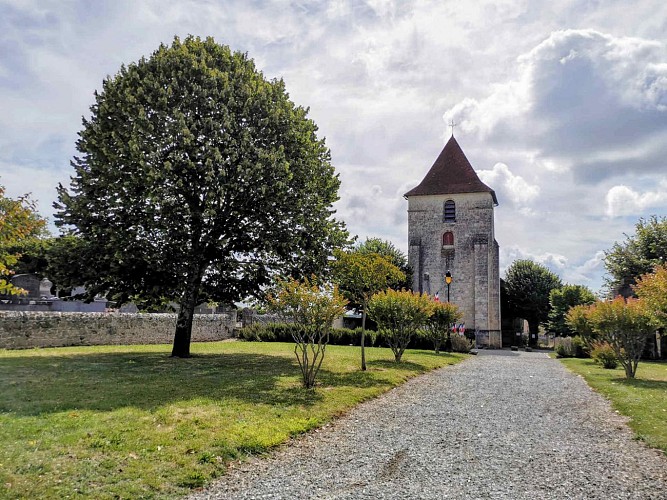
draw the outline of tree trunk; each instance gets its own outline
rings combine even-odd
[[[623,368],[625,368],[626,376],[627,379],[631,379],[634,378],[635,375],[633,369],[632,363],[630,362]]]
[[[183,294],[180,302],[172,351],[171,356],[174,357],[186,358],[190,357],[190,347],[194,310],[197,304],[203,271],[197,271],[192,279],[190,279],[186,289]]]
[[[635,378],[636,372],[637,367],[639,360],[638,358],[632,358],[627,360],[627,362],[624,366],[626,374],[626,378],[631,379]],[[640,352],[644,351],[642,349]]]
[[[365,334],[366,312],[366,307],[364,303],[362,314],[362,321],[361,344],[361,368],[363,372],[367,370],[366,364],[365,351]]]

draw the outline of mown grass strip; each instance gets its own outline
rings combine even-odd
[[[583,377],[591,387],[610,400],[614,408],[624,415],[630,417],[629,425],[635,433],[636,437],[644,442],[649,446],[663,450],[667,455],[667,385],[667,363],[643,361],[639,364],[636,379],[626,380],[622,367],[612,370],[604,369],[589,359],[579,359],[569,358],[561,360],[569,369]]]
[[[300,373],[290,344],[227,342],[194,344],[192,359],[169,358],[170,346],[97,346],[0,352],[0,498],[64,498],[70,496],[98,498],[179,497],[223,473],[228,462],[250,454],[263,453],[292,437],[324,424],[360,402],[376,396],[418,374],[465,359],[464,355],[408,351],[403,364],[395,365],[391,351],[380,347],[367,349],[368,371],[359,371],[359,348],[329,345],[316,390],[307,391],[300,387]]]

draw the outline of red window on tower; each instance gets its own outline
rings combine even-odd
[[[454,244],[454,237],[452,232],[444,232],[442,242],[443,246],[453,246]]]

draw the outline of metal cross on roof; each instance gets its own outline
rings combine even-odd
[[[449,128],[450,126],[452,130],[451,133],[452,137],[453,137],[454,131],[454,127],[458,125],[452,119],[449,124]]]

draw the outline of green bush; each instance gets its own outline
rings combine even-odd
[[[564,357],[568,357],[567,355],[567,351],[564,345],[561,343],[556,342],[555,345],[554,350],[557,356],[557,357],[561,358]]]
[[[292,331],[294,325],[283,323],[256,323],[238,330],[238,338],[247,341],[272,342],[293,342]],[[329,344],[334,345],[360,345],[361,327],[355,329],[343,328],[334,328],[331,333]],[[387,347],[388,343],[385,336],[382,332],[368,329],[366,331],[365,345],[369,347]],[[432,349],[432,341],[425,335],[418,335],[411,340],[410,347],[416,349]]]
[[[591,358],[590,346],[582,336],[573,336],[572,339],[572,344],[574,351],[574,356],[578,358]]]
[[[469,353],[474,346],[473,342],[464,336],[457,334],[452,334],[451,339],[452,351],[462,353]]]
[[[336,328],[331,331],[329,344],[338,345],[360,345],[361,328],[352,329],[344,328]],[[371,335],[372,331],[366,330],[365,344],[368,346],[372,346],[374,341],[374,335]]]
[[[558,357],[574,357],[576,352],[575,346],[571,337],[556,337],[554,340],[554,350]]]
[[[605,342],[595,342],[592,347],[591,356],[595,361],[597,363],[603,366],[603,368],[610,369],[615,369],[618,365],[618,359],[611,345]]]
[[[293,341],[292,330],[293,332],[294,325],[282,323],[268,323],[264,324],[256,323],[242,328],[239,333],[239,338],[249,341],[263,341],[267,342],[274,341]]]
[[[256,323],[238,330],[238,338],[245,341],[268,342],[293,342],[292,332],[295,325],[283,323],[268,323],[264,324]],[[331,345],[349,345],[360,346],[361,327],[356,329],[342,328],[334,328],[331,333],[329,343]],[[388,343],[385,336],[382,332],[366,329],[365,345],[368,347],[387,347]],[[409,347],[416,349],[432,349],[432,341],[428,338],[424,336],[413,338]]]
[[[293,333],[295,325],[287,323],[268,323],[264,324],[257,323],[243,328],[239,332],[239,338],[248,341],[273,342],[294,342]],[[342,328],[334,328],[331,333],[328,344],[339,345],[360,345],[361,328],[354,329]],[[366,345],[371,346],[376,345],[380,338],[375,331],[366,330]]]
[[[565,357],[590,358],[590,348],[585,339],[581,336],[575,336],[573,337],[556,337],[554,340],[554,350],[558,357]]]

